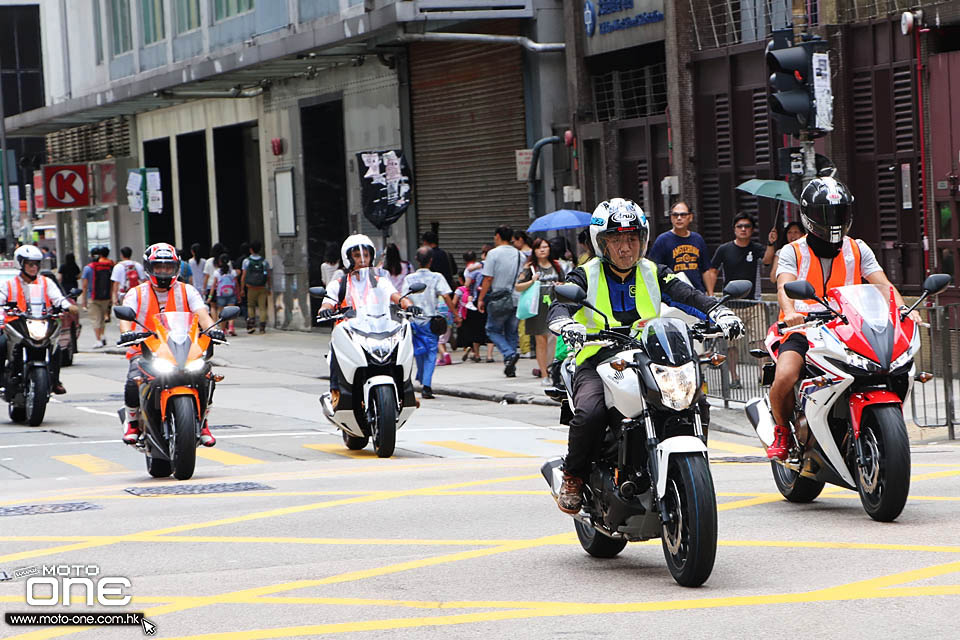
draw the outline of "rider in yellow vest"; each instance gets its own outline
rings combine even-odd
[[[819,177],[810,181],[803,189],[800,199],[800,219],[807,234],[781,249],[777,270],[778,298],[781,309],[780,318],[788,327],[804,323],[808,312],[825,310],[816,300],[795,301],[785,296],[784,283],[804,279],[811,283],[818,297],[822,298],[831,288],[864,283],[892,287],[870,247],[861,240],[855,240],[846,235],[852,223],[852,204],[855,199],[845,185],[832,177]],[[804,331],[787,331],[779,346],[775,377],[769,393],[770,404],[776,425],[774,429],[775,441],[767,450],[768,458],[787,459],[789,446],[789,426],[794,410],[794,387],[799,379],[809,346]],[[903,306],[903,298],[894,286],[896,304]],[[920,315],[915,311],[910,314],[915,322],[920,322]]]
[[[594,211],[590,227],[590,234],[596,257],[569,273],[566,282],[576,284],[586,291],[588,301],[608,317],[612,328],[628,331],[635,322],[655,318],[660,314],[661,300],[706,314],[716,301],[687,284],[664,265],[658,265],[644,258],[649,238],[649,224],[642,209],[632,201],[616,198],[602,203]],[[586,335],[604,329],[603,318],[585,307],[563,303],[553,303],[548,314],[549,329],[561,336],[570,348],[581,347],[576,358],[577,368],[573,380],[574,415],[569,425],[568,450],[564,465],[564,479],[557,506],[566,513],[579,513],[581,504],[581,490],[595,452],[601,443],[608,422],[603,385],[595,367],[604,348],[596,345],[583,346]],[[733,312],[722,305],[710,313],[710,317],[721,329],[729,340],[743,335],[743,324]]]

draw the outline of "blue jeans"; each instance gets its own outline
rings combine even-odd
[[[429,330],[427,326],[415,322],[410,324],[413,329],[415,361],[417,365],[417,374],[416,379],[421,382],[424,387],[432,387],[432,378],[436,365],[439,338]]]
[[[515,313],[504,316],[497,316],[488,313],[486,328],[487,335],[501,353],[504,359],[505,359],[517,353],[519,341],[518,328],[519,321]]]

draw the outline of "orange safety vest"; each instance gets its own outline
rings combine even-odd
[[[136,299],[136,315],[137,321],[151,331],[156,329],[154,317],[161,312],[157,294],[153,291],[152,284],[148,281],[134,288]],[[174,282],[169,291],[164,312],[186,312],[190,311],[185,283]],[[141,353],[140,345],[130,346],[127,352],[127,358],[131,358]]]
[[[21,278],[18,275],[7,281],[7,301],[16,300],[17,306],[21,311],[27,311],[27,302]],[[50,308],[52,305],[48,292],[48,285],[46,276],[38,276],[37,283],[42,287],[43,301],[46,307]]]
[[[829,279],[825,279],[821,261],[813,252],[804,236],[788,245],[795,252],[798,268],[797,280],[805,280],[811,283],[817,295],[821,298],[832,288],[862,283],[861,268],[861,254],[859,246],[854,239],[844,236],[841,250],[832,262]],[[823,306],[814,300],[799,301],[795,302],[795,310],[804,315],[810,312],[824,310]],[[782,321],[785,315],[781,309],[780,320]]]

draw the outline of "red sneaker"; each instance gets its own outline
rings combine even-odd
[[[770,459],[787,460],[789,441],[788,442],[789,433],[788,426],[775,425],[774,430],[775,440],[766,450],[768,458]]]
[[[215,437],[211,434],[207,425],[204,425],[201,431],[201,442],[204,446],[211,447],[215,445],[216,441]]]
[[[138,426],[134,423],[128,423],[127,428],[122,437],[124,443],[132,445],[136,444],[139,438],[140,432]]]

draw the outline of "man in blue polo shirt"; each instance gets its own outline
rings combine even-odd
[[[686,203],[678,200],[671,209],[670,216],[672,229],[659,235],[649,252],[650,261],[665,265],[675,273],[684,273],[691,285],[701,292],[712,291],[716,281],[716,273],[712,271],[707,245],[700,234],[689,229],[693,216]]]

